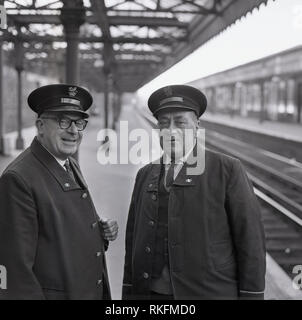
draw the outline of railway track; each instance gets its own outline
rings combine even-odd
[[[288,275],[292,279],[294,278],[293,269],[295,265],[302,265],[302,164],[297,162],[258,148],[249,145],[231,138],[212,131],[206,130],[206,148],[221,152],[240,159],[244,165],[253,184],[255,193],[260,203],[263,222],[265,231],[267,251]],[[143,116],[152,127],[156,126],[154,120],[150,117]]]

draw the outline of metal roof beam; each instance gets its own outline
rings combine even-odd
[[[135,12],[153,12],[151,13],[157,12],[180,13],[198,14],[207,15],[214,14],[218,14],[218,7],[221,3],[222,0],[212,0],[211,7],[200,4],[196,1],[192,0],[179,0],[176,2],[167,3],[169,1],[166,1],[166,6],[163,6],[161,0],[157,0],[156,8],[152,8],[146,3],[140,1],[134,0],[125,0],[121,3],[116,3],[108,7],[108,12],[128,12],[126,13]],[[135,4],[141,8],[137,9],[131,9],[127,10],[119,9],[120,4],[130,3],[130,2]],[[188,9],[182,9],[187,5],[188,5]]]
[[[165,38],[159,37],[153,38],[127,37],[129,38],[121,37],[115,37],[111,39],[112,43],[118,43],[123,44],[127,43],[140,44],[158,44],[169,45],[175,42],[182,42],[187,41],[187,37],[171,38],[173,37]],[[19,37],[25,42],[37,42],[42,43],[61,42],[65,42],[65,37],[60,37],[47,35],[43,36],[33,35],[24,35],[24,34]],[[103,37],[79,37],[79,41],[82,43],[105,43],[109,40]],[[17,37],[9,34],[4,34],[2,40],[7,41],[14,42]]]
[[[155,61],[145,60],[141,60],[125,59],[121,59],[123,60],[118,60],[118,64],[123,66],[131,68],[133,66],[150,66],[150,64],[154,64],[155,65],[159,63]]]
[[[120,10],[119,7],[122,3],[122,5],[126,3],[132,3],[136,4],[136,6],[140,8],[136,10],[140,10],[160,11],[165,10],[172,11],[173,9],[177,10],[179,7],[183,7],[185,5],[190,5],[190,7],[200,11],[211,12],[215,10],[217,10],[218,5],[221,3],[221,0],[215,0],[209,1],[211,0],[204,1],[203,0],[204,4],[200,4],[198,0],[178,0],[177,2],[169,1],[171,2],[165,1],[165,6],[163,6],[163,1],[161,0],[152,0],[153,3],[156,2],[156,8],[153,7],[155,6],[150,6],[150,5],[147,1],[145,2],[140,1],[136,0],[123,0],[123,1],[118,3],[118,2],[109,6],[108,5],[108,10]]]
[[[23,25],[32,24],[53,24],[60,25],[61,23],[60,16],[58,15],[50,15],[36,14],[38,15],[30,14],[23,15],[17,14],[8,14],[8,22],[17,22]]]
[[[107,18],[110,25],[119,26],[125,25],[128,26],[140,26],[157,27],[169,27],[188,28],[188,24],[179,21],[175,18],[144,17],[124,16],[112,16]],[[48,24],[61,25],[60,15],[40,14],[35,15],[31,14],[21,15],[17,14],[8,14],[8,21],[17,22],[23,25],[32,24]],[[92,24],[98,24],[98,20],[96,16],[86,16],[86,22]]]
[[[114,51],[116,55],[120,55],[124,54],[124,55],[145,56],[153,56],[162,57],[166,55],[160,51],[146,51],[126,50],[116,50]],[[53,53],[64,53],[65,49],[61,48],[55,49],[51,48],[53,47],[41,48],[30,47],[26,49],[27,54],[28,53],[40,53],[45,52],[50,54]],[[91,49],[79,49],[80,54],[102,54],[103,50],[101,49],[89,48]]]
[[[172,11],[168,9],[152,10],[136,10],[132,9],[134,10],[108,10],[108,12],[115,13],[126,13],[124,14],[141,13],[143,14],[148,13],[164,13],[183,14],[203,15],[210,15],[208,14],[218,15],[220,14],[218,11],[214,10],[174,10]]]
[[[132,37],[119,37],[113,38],[113,42],[116,43],[123,43],[146,44],[157,44],[170,45],[174,43],[175,42],[180,43],[178,42],[183,42],[187,41],[187,37],[186,36],[184,37],[165,37],[167,38],[161,37],[148,38]]]
[[[110,16],[112,17],[108,17],[111,25],[129,25],[142,26],[157,27],[161,26],[166,27],[170,27],[187,28],[189,24],[182,22],[175,18],[171,18],[151,17],[146,17],[124,16]]]
[[[165,54],[161,51],[155,50],[157,51],[148,51],[130,50],[115,50],[115,53],[118,55],[124,54],[127,55],[147,55],[154,56],[163,57],[167,54]]]

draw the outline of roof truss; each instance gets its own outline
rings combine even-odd
[[[82,17],[83,21],[79,35],[81,64],[92,71],[98,70],[105,75],[111,74],[120,91],[134,91],[147,82],[177,62],[238,19],[258,6],[266,0],[127,0],[6,0],[4,2],[8,15],[8,28],[2,35],[2,39],[8,44],[22,41],[28,66],[32,68],[35,63],[40,66],[44,66],[44,73],[52,65],[64,63],[64,53],[66,46],[66,41],[62,17]],[[12,50],[14,46],[6,45],[7,51]]]

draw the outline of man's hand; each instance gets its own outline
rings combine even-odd
[[[118,234],[118,226],[117,221],[104,218],[100,220],[100,224],[102,228],[104,239],[109,241],[113,241],[117,238]]]

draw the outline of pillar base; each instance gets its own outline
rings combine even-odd
[[[24,139],[22,137],[18,137],[16,140],[16,149],[19,150],[23,150],[24,148]]]

